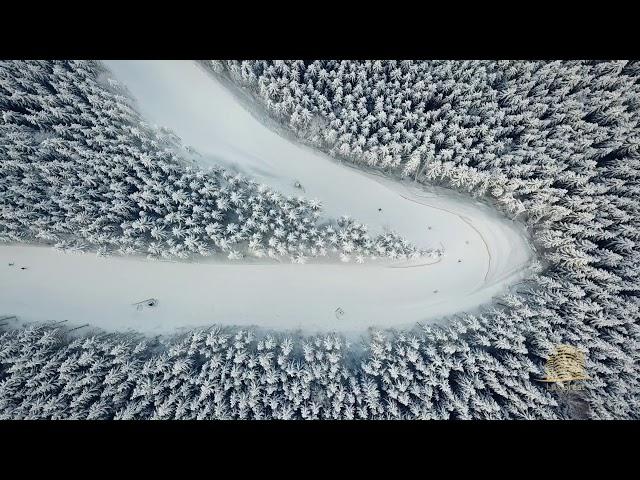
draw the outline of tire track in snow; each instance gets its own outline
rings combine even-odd
[[[482,241],[488,256],[489,261],[487,269],[482,283],[486,284],[491,268],[492,256],[485,238],[482,234],[471,222],[468,218],[464,216],[447,209],[439,207],[423,202],[418,201],[408,197],[400,193],[399,195],[409,201],[422,205],[449,213],[456,216],[473,229],[478,234]]]
[[[429,263],[425,263],[417,265],[399,266],[390,266],[387,268],[412,268],[428,266],[434,265],[438,263],[442,260],[442,257],[439,257],[436,261]]]

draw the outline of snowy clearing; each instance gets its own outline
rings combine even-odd
[[[356,335],[368,327],[403,328],[481,306],[525,276],[533,254],[522,228],[481,203],[442,189],[428,189],[410,182],[400,182],[354,169],[312,149],[288,140],[265,125],[268,121],[250,114],[235,95],[194,62],[176,61],[108,61],[107,66],[137,101],[138,109],[149,122],[168,127],[199,153],[190,156],[203,167],[217,163],[244,173],[284,193],[320,199],[327,219],[347,214],[369,226],[372,234],[393,228],[420,248],[445,248],[446,255],[439,260],[424,259],[416,264],[401,263],[337,264],[312,263],[307,265],[240,263],[215,260],[200,263],[155,261],[133,258],[98,258],[91,254],[71,255],[36,246],[4,246],[0,248],[0,301],[3,313],[17,315],[24,321],[66,320],[73,324],[89,323],[100,328],[163,334],[182,328],[215,324],[239,325],[313,332],[333,330]],[[139,308],[135,303],[151,298],[158,299],[155,306]]]

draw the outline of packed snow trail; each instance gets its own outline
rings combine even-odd
[[[214,324],[246,325],[311,332],[336,330],[345,333],[360,333],[369,326],[402,328],[479,307],[523,277],[533,255],[522,228],[485,205],[470,198],[442,189],[428,189],[408,181],[400,182],[344,165],[321,153],[283,137],[267,126],[271,120],[259,115],[259,108],[249,112],[241,100],[243,92],[232,92],[193,61],[107,61],[114,78],[127,87],[146,121],[169,128],[198,153],[190,156],[203,168],[217,163],[239,171],[286,194],[301,195],[322,201],[325,218],[336,218],[346,213],[369,226],[371,235],[392,228],[421,248],[445,247],[446,255],[438,261],[354,264],[319,264],[297,265],[250,262],[238,263],[215,259],[197,263],[152,261],[132,258],[98,258],[91,254],[68,255],[40,246],[0,246],[0,314],[16,314],[24,320],[66,320],[77,325],[87,323],[105,329],[133,329],[149,333],[169,333],[175,329]],[[149,298],[158,298],[158,305],[138,310],[131,304]],[[335,312],[339,309],[345,312],[338,317]],[[30,267],[22,271],[17,265]]]

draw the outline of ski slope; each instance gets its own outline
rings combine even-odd
[[[214,324],[251,326],[308,333],[335,331],[357,336],[371,326],[402,329],[464,311],[473,311],[527,275],[533,254],[523,229],[484,204],[452,192],[389,179],[350,167],[282,135],[258,109],[248,109],[242,91],[234,91],[219,82],[193,61],[107,61],[113,77],[126,86],[146,121],[169,128],[198,153],[187,155],[202,168],[217,163],[246,174],[286,194],[301,195],[322,201],[325,219],[347,214],[369,226],[372,235],[392,228],[423,249],[444,247],[446,256],[413,264],[404,263],[332,264],[317,262],[301,265],[250,262],[240,263],[214,259],[199,263],[153,261],[136,258],[98,258],[91,254],[67,254],[37,246],[0,246],[0,312],[18,315],[23,321],[64,320],[76,325],[87,324],[107,330],[136,330],[151,334],[166,334],[181,329]],[[157,306],[138,308],[132,304],[150,298],[158,299]]]

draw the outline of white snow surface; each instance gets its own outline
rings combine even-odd
[[[107,330],[135,330],[153,335],[212,324],[250,326],[307,333],[338,331],[347,335],[358,335],[370,327],[405,328],[465,311],[473,311],[527,275],[533,254],[523,228],[482,203],[448,190],[426,187],[407,181],[396,181],[342,164],[315,150],[287,139],[268,126],[270,122],[256,110],[249,112],[241,98],[244,92],[231,90],[193,61],[106,61],[115,78],[126,86],[136,101],[138,109],[148,122],[169,128],[199,153],[191,157],[204,167],[217,163],[241,172],[284,193],[320,199],[326,219],[346,214],[368,225],[372,235],[391,228],[421,248],[445,247],[445,257],[411,262],[376,262],[359,265],[315,262],[304,265],[225,261],[217,258],[200,262],[172,262],[120,257],[99,258],[92,254],[66,254],[42,246],[0,246],[0,312],[19,316],[22,321],[67,320],[70,325],[88,324]],[[138,309],[133,303],[155,297],[159,304]],[[296,181],[302,185],[304,192],[294,186]]]

